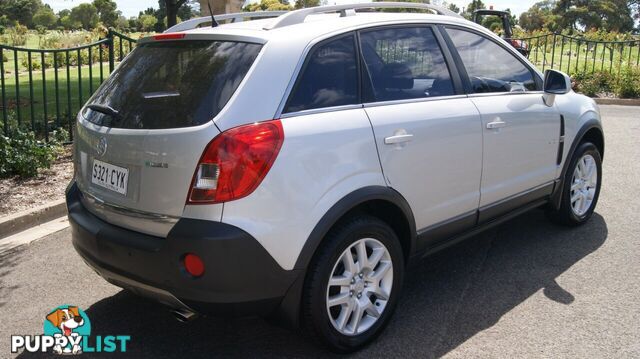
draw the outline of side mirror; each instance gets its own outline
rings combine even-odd
[[[554,70],[546,70],[545,74],[544,83],[544,92],[546,93],[560,95],[565,94],[571,91],[571,82],[570,77],[566,74],[562,72]]]
[[[562,72],[555,70],[546,70],[545,73],[543,89],[544,87],[544,94],[543,98],[546,105],[550,107],[553,106],[555,99],[555,95],[563,95],[569,93],[571,90],[571,81],[570,77],[566,74]]]

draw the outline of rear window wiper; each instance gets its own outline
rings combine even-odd
[[[110,116],[119,121],[121,121],[122,117],[118,111],[107,105],[91,104],[86,106],[88,107],[86,108],[92,109],[91,110],[105,114]]]

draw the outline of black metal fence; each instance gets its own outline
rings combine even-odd
[[[30,49],[0,44],[0,54],[1,118],[4,135],[9,136],[16,127],[33,131],[40,137],[48,141],[50,131],[59,128],[68,129],[71,142],[75,116],[85,101],[113,70],[116,63],[122,60],[135,46],[136,40],[110,29],[107,37],[93,43],[73,48],[59,49]],[[611,42],[591,40],[554,33],[515,39],[526,42],[530,52],[529,59],[543,71],[548,68],[557,69],[571,74],[600,71],[618,74],[627,67],[640,67],[640,40],[619,41]]]
[[[33,49],[17,47],[0,44],[0,54],[1,118],[4,135],[9,136],[15,128],[33,131],[48,142],[50,131],[63,127],[68,130],[70,138],[67,140],[72,141],[74,120],[79,109],[95,90],[114,69],[116,63],[122,60],[135,46],[136,40],[110,29],[107,37],[96,42],[74,48],[56,49]]]
[[[556,69],[570,74],[603,71],[618,75],[626,68],[639,67],[640,63],[640,40],[619,41],[607,42],[569,36],[557,33],[550,33],[536,36],[514,39],[527,43],[529,50],[529,60],[542,70],[549,69]]]

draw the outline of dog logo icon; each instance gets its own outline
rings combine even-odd
[[[85,313],[76,306],[65,305],[57,308],[48,314],[44,323],[44,334],[53,336],[56,340],[56,344],[52,350],[57,354],[73,355],[82,353],[82,338],[90,335],[90,322]]]

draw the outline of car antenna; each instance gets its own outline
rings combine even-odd
[[[218,26],[219,26],[219,24],[215,19],[214,15],[211,8],[211,4],[210,1],[207,2],[208,8],[210,12],[212,23],[211,27],[214,28]]]

